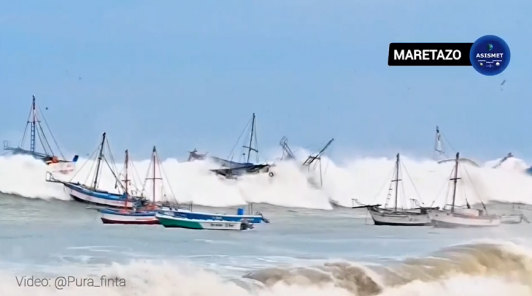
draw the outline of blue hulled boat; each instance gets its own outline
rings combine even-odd
[[[117,188],[124,192],[124,193],[114,193],[99,189],[99,185],[102,162],[105,162],[111,170],[112,174],[117,178],[116,173],[111,168],[111,166],[107,160],[104,151],[105,147],[108,146],[106,135],[106,133],[103,133],[101,142],[97,150],[98,154],[96,161],[96,167],[91,185],[82,184],[78,182],[66,181],[55,179],[52,173],[47,172],[46,179],[47,182],[58,183],[62,183],[72,199],[77,201],[104,207],[123,208],[125,203],[127,208],[133,208],[136,203],[142,200],[142,197],[130,197],[125,192],[121,182],[117,182]]]
[[[262,223],[270,223],[270,221],[262,215],[262,213],[258,212],[254,215],[248,214],[244,214],[244,208],[239,208],[236,215],[227,214],[211,213],[198,212],[192,211],[192,206],[190,206],[190,209],[162,209],[158,211],[158,213],[167,216],[173,217],[184,218],[194,220],[224,221],[231,222],[240,222],[244,219],[251,223],[255,224]],[[248,204],[248,212],[252,213],[252,204]]]

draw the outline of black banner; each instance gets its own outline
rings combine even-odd
[[[391,66],[471,66],[470,57],[470,51],[473,43],[391,43],[389,47],[388,65]]]

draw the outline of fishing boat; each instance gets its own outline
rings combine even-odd
[[[436,126],[436,132],[434,150],[434,157],[438,164],[448,163],[455,162],[455,159],[447,156],[444,141],[452,148],[452,146],[443,133],[441,133],[438,126]],[[470,165],[476,167],[480,167],[478,163],[471,159],[467,158],[459,158],[459,162]]]
[[[157,166],[160,165],[160,161],[157,155],[156,147],[154,145],[152,153],[151,162],[149,166],[148,171],[152,173],[152,177],[145,179],[153,181],[152,194],[152,201],[143,203],[138,200],[132,209],[128,208],[128,199],[124,199],[124,205],[123,209],[104,209],[100,210],[101,215],[101,219],[104,224],[129,224],[148,225],[159,224],[159,220],[155,217],[156,211],[159,208],[156,204],[156,180],[162,180],[162,177],[157,177]],[[125,152],[125,158],[124,171],[125,177],[123,181],[125,194],[129,197],[129,185],[131,180],[128,179],[129,163],[129,158],[128,149]],[[162,176],[161,171],[159,171],[159,175]]]
[[[160,224],[167,228],[181,228],[199,230],[228,230],[239,231],[252,229],[254,228],[253,224],[245,219],[241,219],[238,221],[228,221],[212,220],[192,219],[167,215],[163,212],[159,212],[155,215]]]
[[[399,182],[403,180],[400,177],[401,167],[403,166],[400,161],[400,154],[397,154],[394,172],[394,176],[391,181],[387,196],[386,203],[382,208],[380,204],[370,205],[362,205],[351,207],[354,208],[367,208],[373,220],[375,225],[396,226],[431,226],[431,221],[428,212],[431,209],[436,209],[438,208],[425,207],[419,206],[417,199],[411,199],[417,207],[415,208],[400,208],[398,203],[399,199]],[[392,190],[394,193],[394,203],[392,207],[387,206]],[[356,199],[355,201],[360,204]]]
[[[94,156],[97,155],[96,162],[95,160],[96,168],[93,173],[92,183],[86,184],[72,181],[80,171],[73,175],[70,181],[64,181],[55,178],[51,172],[46,172],[46,182],[63,184],[64,187],[72,199],[76,201],[90,204],[98,206],[117,208],[123,209],[125,204],[128,209],[132,208],[138,200],[144,199],[141,197],[133,197],[129,196],[125,193],[112,193],[99,188],[100,177],[102,168],[102,162],[106,164],[115,178],[118,179],[113,165],[110,164],[104,152],[106,149],[110,150],[106,135],[106,133],[102,133],[102,139],[97,149],[85,164]],[[123,192],[124,188],[122,182],[117,182],[116,187],[118,190]],[[89,176],[92,174],[89,171]]]
[[[208,156],[207,153],[201,154],[195,149],[189,153],[188,161],[199,160],[204,160],[208,159],[220,165],[221,167],[217,169],[212,169],[211,171],[218,175],[228,179],[235,179],[240,176],[247,174],[267,173],[271,178],[275,174],[270,170],[273,165],[264,163],[260,164],[258,157],[259,150],[258,149],[256,134],[256,117],[254,112],[252,118],[244,130],[244,131],[250,127],[250,135],[249,142],[241,147],[246,150],[242,154],[244,162],[237,162],[213,156]],[[256,155],[256,163],[250,162],[253,151]],[[240,139],[236,142],[240,141]]]
[[[71,160],[67,160],[59,148],[55,139],[44,116],[36,104],[36,99],[33,95],[32,103],[29,116],[20,145],[16,147],[10,146],[9,141],[5,140],[3,142],[4,150],[13,155],[27,155],[44,162],[48,167],[50,171],[63,174],[68,174],[74,171],[76,163],[78,159],[78,155],[75,155]],[[43,121],[46,129],[53,140],[60,157],[55,154],[49,142],[45,132],[45,128],[41,125],[41,118]],[[30,138],[29,149],[23,148],[28,134],[28,128]],[[37,142],[41,144],[42,152],[39,152],[37,148]]]
[[[460,158],[459,152],[457,152],[455,157],[454,176],[450,179],[452,182],[452,201],[450,205],[446,205],[440,210],[429,210],[429,215],[434,226],[435,227],[446,228],[469,227],[498,227],[501,223],[500,216],[489,214],[486,207],[482,201],[481,202],[484,209],[475,209],[471,207],[466,198],[466,207],[457,207],[456,202],[457,188],[458,182],[461,178],[458,177]]]
[[[159,210],[158,213],[164,213],[165,216],[181,218],[184,218],[192,220],[202,220],[217,221],[238,222],[245,219],[251,223],[255,224],[266,223],[271,223],[261,212],[256,212],[253,216],[253,203],[248,204],[248,214],[245,213],[243,208],[238,208],[236,215],[227,214],[211,213],[199,212],[193,211],[193,207],[191,202],[188,209],[181,208],[173,209],[167,209]]]

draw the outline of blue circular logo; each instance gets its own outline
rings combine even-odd
[[[510,50],[506,42],[500,37],[492,35],[486,35],[476,40],[472,46],[470,52],[470,61],[474,69],[481,74],[489,76],[497,75],[503,72],[509,64],[511,55]]]

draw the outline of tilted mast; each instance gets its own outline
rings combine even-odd
[[[106,133],[104,132],[102,136],[102,140],[100,146],[99,154],[97,160],[96,166],[96,170],[93,181],[93,189],[96,189],[98,184],[99,178],[100,169],[101,165],[101,161],[103,160],[104,154],[104,148],[106,137]]]
[[[254,138],[256,141],[255,132],[255,125],[256,117],[255,113],[252,114],[251,131],[249,145],[250,146],[243,146],[243,148],[247,148],[248,150],[247,154],[247,158],[246,162],[249,163],[250,159],[251,152],[253,151],[258,154],[258,149],[252,147]]]

